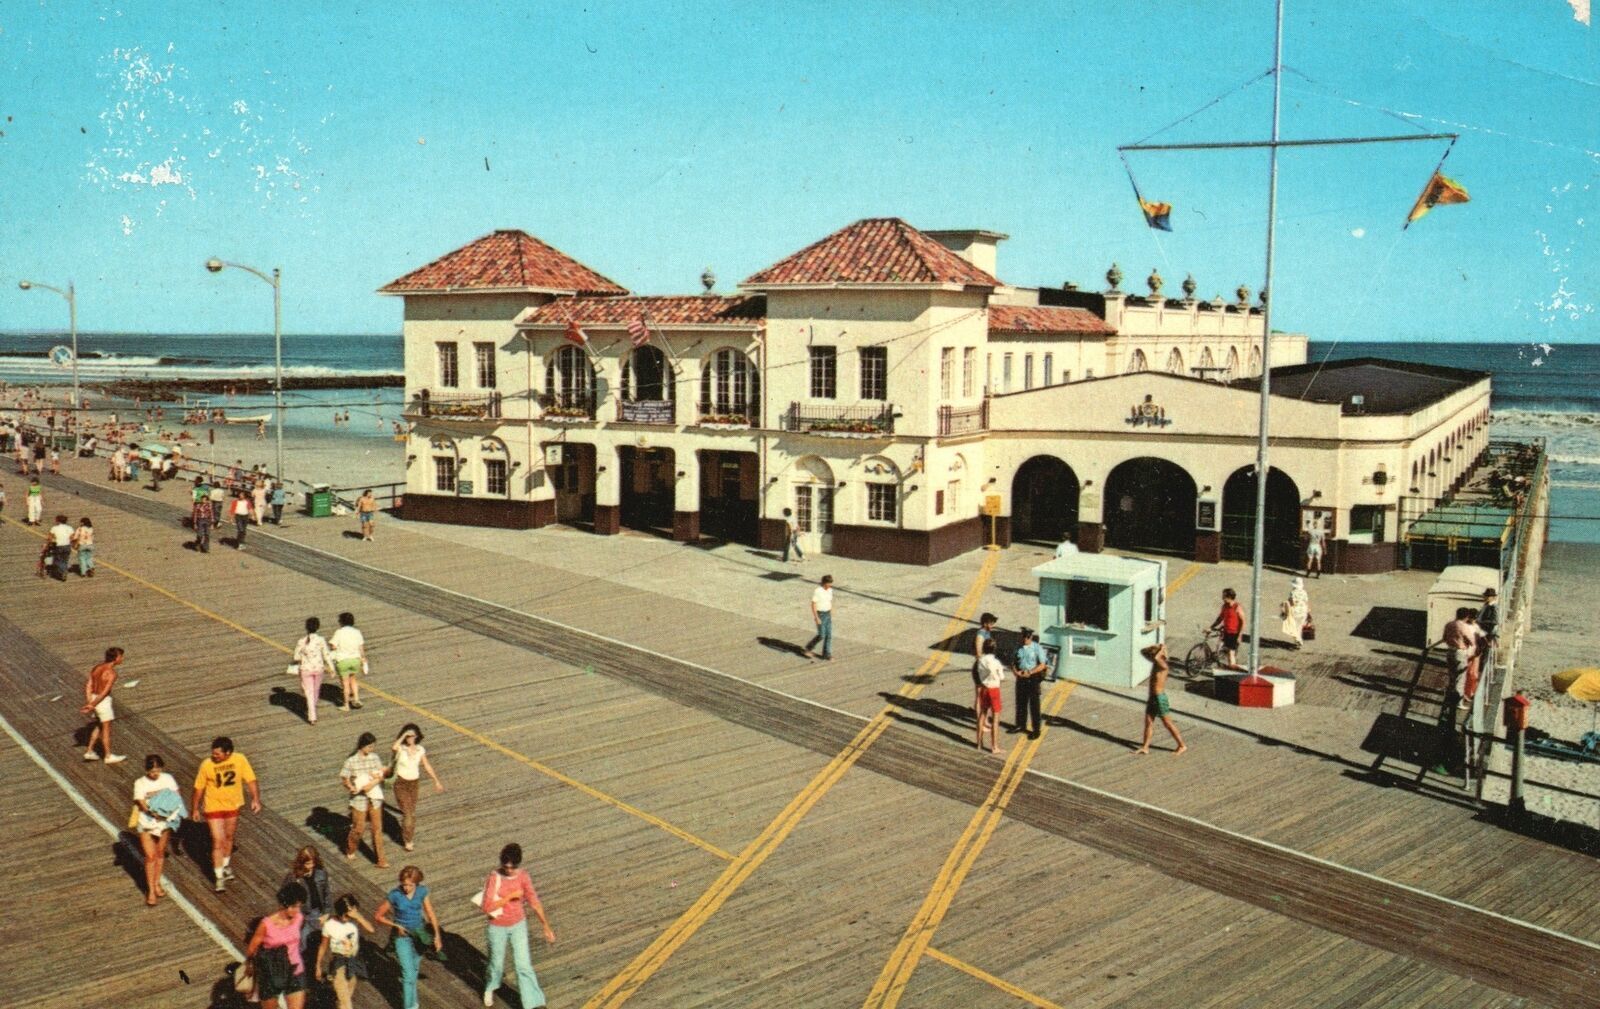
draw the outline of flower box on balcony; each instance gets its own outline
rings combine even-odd
[[[697,427],[715,430],[745,430],[752,427],[752,421],[750,417],[740,414],[703,414],[696,423]]]

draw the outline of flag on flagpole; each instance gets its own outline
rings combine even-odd
[[[1169,219],[1172,208],[1169,203],[1149,202],[1139,196],[1139,202],[1148,226],[1154,229],[1170,232],[1173,230]]]
[[[1458,183],[1435,170],[1431,176],[1427,184],[1408,215],[1405,227],[1423,217],[1436,205],[1460,204],[1470,202],[1468,192]]]
[[[641,347],[650,340],[650,332],[642,316],[636,318],[628,324],[627,329],[632,342],[635,347]]]
[[[576,321],[572,321],[567,324],[565,332],[565,337],[571,342],[580,346],[587,346],[588,340],[586,333],[580,328]]]

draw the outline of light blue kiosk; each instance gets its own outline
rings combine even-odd
[[[1166,561],[1073,552],[1031,569],[1039,581],[1039,635],[1052,667],[1051,678],[1065,678],[1091,684],[1128,688],[1147,680],[1151,664],[1139,654],[1142,648],[1164,641]]]

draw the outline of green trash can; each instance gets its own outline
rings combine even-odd
[[[329,485],[314,485],[307,496],[307,511],[310,517],[331,517],[334,495]]]

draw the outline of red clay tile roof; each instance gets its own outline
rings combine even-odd
[[[1055,334],[1095,334],[1111,335],[1116,332],[1107,322],[1091,311],[1075,307],[1045,306],[990,305],[988,309],[988,328],[990,332]]]
[[[862,219],[747,278],[744,285],[879,284],[955,284],[994,287],[1000,282],[899,218]]]
[[[518,320],[518,326],[561,325],[575,321],[581,325],[602,326],[623,326],[643,316],[653,325],[676,326],[730,325],[752,328],[763,324],[766,298],[762,296],[640,296],[560,298],[530,310]]]
[[[626,294],[626,289],[538,239],[519,229],[494,231],[380,288],[379,293],[401,294],[463,290],[522,290],[531,289],[573,291],[583,294]]]

